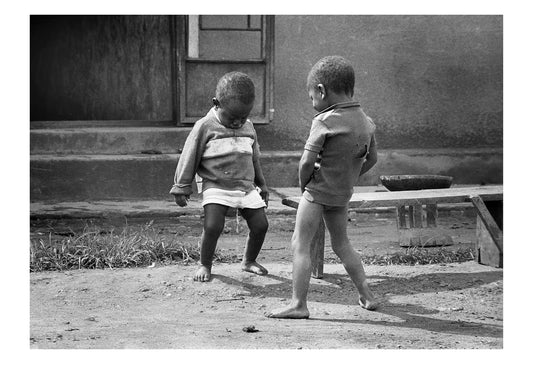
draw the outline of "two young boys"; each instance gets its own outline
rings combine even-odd
[[[299,181],[303,196],[297,211],[295,228],[291,244],[293,255],[293,296],[289,306],[271,312],[268,317],[281,318],[308,318],[307,297],[311,273],[310,245],[322,217],[330,233],[333,251],[338,255],[359,292],[359,306],[372,311],[377,307],[368,285],[361,259],[351,246],[346,232],[348,203],[358,178],[372,167],[377,161],[374,123],[362,111],[359,104],[352,99],[355,81],[354,70],[347,60],[339,56],[328,56],[317,62],[308,75],[307,87],[314,109],[319,112],[313,120],[310,133],[299,166]],[[264,211],[267,202],[260,203],[254,186],[258,187],[266,201],[267,189],[258,159],[259,155],[256,137],[251,123],[247,118],[253,106],[253,86],[242,73],[233,72],[224,76],[217,86],[217,96],[208,115],[197,122],[187,140],[176,171],[175,183],[171,191],[180,206],[186,205],[186,198],[192,191],[190,187],[195,172],[204,179],[203,203],[205,215],[201,251],[201,265],[195,276],[195,280],[204,281],[209,280],[214,249],[224,223],[225,212],[230,207],[239,207],[250,228],[242,269],[259,274],[267,274],[266,270],[255,261],[262,245],[268,225]],[[250,197],[250,201],[231,201],[234,195]],[[237,142],[230,141],[237,135],[248,139]]]

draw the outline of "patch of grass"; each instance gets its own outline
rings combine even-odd
[[[456,250],[452,250],[445,248],[425,248],[413,247],[408,249],[403,253],[396,253],[388,255],[366,256],[362,257],[364,263],[368,265],[421,265],[432,264],[455,263],[465,262],[474,260],[474,250],[471,248],[460,248]]]
[[[164,234],[152,227],[153,221],[140,227],[127,227],[118,233],[97,228],[92,229],[86,228],[77,234],[73,231],[56,233],[65,236],[58,238],[49,233],[47,238],[32,239],[30,245],[30,272],[81,269],[144,267],[156,263],[164,265],[183,262],[195,262],[199,260],[199,245],[184,244],[175,234]],[[419,265],[464,262],[474,260],[474,250],[470,248],[461,248],[454,250],[447,248],[424,248],[414,247],[408,249],[404,252],[384,255],[362,255],[363,262],[367,265]],[[242,256],[232,255],[221,250],[217,250],[215,254],[215,262],[240,262]],[[326,263],[341,263],[337,257],[326,257]]]
[[[81,269],[136,267],[147,266],[155,262],[163,264],[168,264],[180,261],[186,262],[199,260],[199,246],[184,244],[174,235],[168,236],[162,235],[152,227],[153,221],[139,228],[124,228],[120,233],[85,230],[78,235],[73,233],[64,238],[52,238],[52,233],[49,234],[47,239],[42,238],[31,240],[30,247],[30,272],[43,271]]]

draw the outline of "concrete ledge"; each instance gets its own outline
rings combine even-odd
[[[62,201],[113,200],[136,199],[134,200],[168,199],[177,162],[179,158],[178,154],[138,154],[134,155],[30,155],[30,198],[32,202],[49,200]],[[379,184],[379,176],[383,174],[440,174],[453,176],[455,184],[503,183],[503,149],[429,150],[383,150],[379,152],[379,162],[371,171],[361,177],[359,185],[370,186]],[[276,152],[262,152],[261,163],[269,187],[298,187],[298,164],[302,151]]]
[[[34,220],[43,219],[61,219],[108,218],[124,217],[129,218],[160,218],[186,216],[200,216],[204,214],[199,195],[193,195],[187,207],[178,207],[170,197],[164,200],[109,200],[34,202],[30,204],[30,219]],[[287,215],[292,216],[296,215],[296,210],[282,204],[282,198],[290,196],[296,196],[300,194],[299,188],[291,187],[287,188],[271,188],[269,205],[267,209],[267,214],[274,215]],[[445,204],[439,205],[439,212],[459,211],[463,213],[467,211],[474,211],[472,203],[461,203],[459,204]],[[350,212],[367,213],[373,213],[385,216],[395,216],[396,209],[392,207],[382,207],[380,208],[350,209]],[[383,186],[357,186],[355,192],[361,192],[384,191]]]
[[[50,155],[59,154],[63,155],[104,154],[141,154],[168,153],[172,154],[179,153],[180,148],[182,148],[191,129],[190,127],[95,127],[89,128],[43,129],[35,129],[30,131],[30,154],[46,154]]]

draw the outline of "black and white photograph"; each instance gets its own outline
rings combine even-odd
[[[27,37],[19,42],[25,50],[26,99],[21,98],[27,150],[23,148],[26,176],[18,189],[28,193],[20,199],[28,210],[17,209],[27,226],[20,238],[29,242],[29,253],[18,245],[27,298],[22,344],[29,357],[68,350],[85,351],[133,351],[161,351],[184,366],[172,372],[212,373],[217,367],[204,361],[223,351],[231,351],[224,363],[238,365],[241,357],[265,373],[278,355],[291,365],[286,373],[339,371],[338,358],[353,365],[342,373],[356,373],[370,350],[372,356],[361,371],[380,375],[381,363],[390,371],[401,367],[403,354],[411,375],[444,372],[435,362],[418,369],[413,361],[428,352],[453,372],[453,358],[468,363],[468,371],[493,371],[508,344],[508,326],[521,326],[511,308],[507,277],[504,306],[504,269],[511,269],[530,248],[526,233],[504,248],[503,224],[516,235],[515,222],[527,224],[528,205],[519,208],[519,216],[504,202],[504,94],[512,100],[504,67],[504,28],[512,23],[504,8],[491,3],[487,11],[470,6],[434,9],[395,6],[374,11],[321,3],[300,9],[237,7],[112,7],[108,10],[30,7],[21,11]],[[527,159],[513,162],[527,189],[529,172]],[[527,128],[530,118],[508,121],[506,109],[505,130]],[[528,195],[513,192],[505,197],[526,202]],[[192,366],[185,351],[199,352]],[[314,354],[299,370],[300,356]],[[506,192],[512,181],[506,166]],[[505,147],[507,159],[517,146]]]

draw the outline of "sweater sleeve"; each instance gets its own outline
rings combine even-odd
[[[252,126],[254,141],[252,145],[252,158],[254,162],[254,163],[259,161],[260,157],[260,147],[255,129]]]
[[[201,160],[205,147],[205,128],[198,124],[196,124],[191,131],[188,136],[178,162],[174,178],[174,183],[170,191],[170,194],[180,194],[189,195],[193,192],[192,187],[192,183]]]

